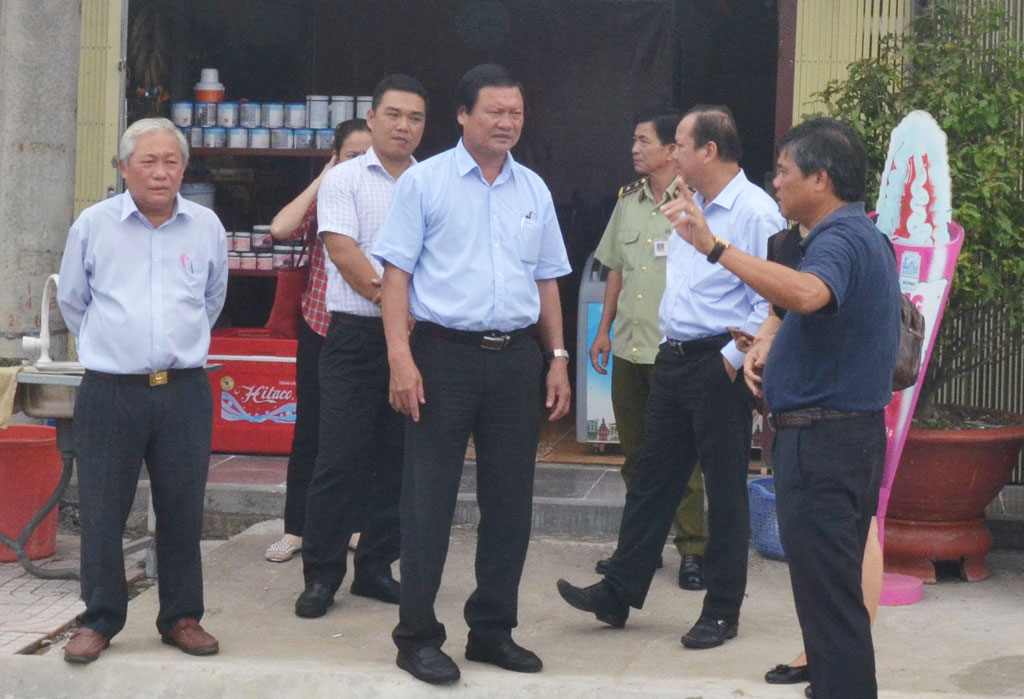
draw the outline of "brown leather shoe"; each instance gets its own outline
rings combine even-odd
[[[203,629],[197,620],[189,618],[184,618],[174,625],[170,631],[161,637],[164,643],[176,646],[185,653],[199,656],[216,654],[219,650],[219,645],[217,640]]]
[[[109,640],[103,635],[88,627],[80,627],[73,635],[64,649],[64,661],[72,663],[89,663],[95,661],[99,656],[109,645]]]

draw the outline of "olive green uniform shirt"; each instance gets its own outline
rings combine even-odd
[[[672,229],[668,220],[658,208],[669,200],[679,185],[678,180],[673,181],[661,201],[655,202],[648,177],[639,182],[624,187],[594,256],[605,266],[622,273],[623,281],[614,322],[612,344],[612,355],[640,364],[653,364],[662,338],[658,320],[658,309],[665,287],[667,256],[655,256],[655,242],[662,241],[667,254],[667,243]]]

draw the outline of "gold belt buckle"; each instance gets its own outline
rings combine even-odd
[[[152,387],[168,384],[168,371],[164,370],[155,372],[149,374],[149,386]]]

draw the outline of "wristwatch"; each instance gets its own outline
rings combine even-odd
[[[567,350],[563,349],[556,349],[546,353],[545,357],[549,360],[552,360],[559,357],[564,358],[567,360],[569,359],[569,354]]]
[[[717,263],[722,254],[731,246],[730,242],[715,235],[715,244],[709,253],[706,258],[709,263]]]

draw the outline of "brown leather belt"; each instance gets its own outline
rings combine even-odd
[[[425,321],[417,321],[414,327],[414,332],[421,332],[456,343],[479,347],[483,349],[498,351],[503,350],[518,339],[529,336],[531,328],[527,327],[511,331],[502,331],[494,330],[478,332],[453,329]]]
[[[196,368],[174,369],[163,370],[146,374],[115,374],[85,369],[85,374],[105,380],[124,384],[145,385],[153,387],[167,384],[172,379],[179,379],[197,373],[201,373],[205,370],[201,367]]]
[[[769,425],[775,430],[791,428],[803,428],[812,426],[820,421],[833,421],[851,419],[871,414],[874,411],[858,412],[850,412],[818,407],[820,408],[808,408],[769,414],[768,419]]]

